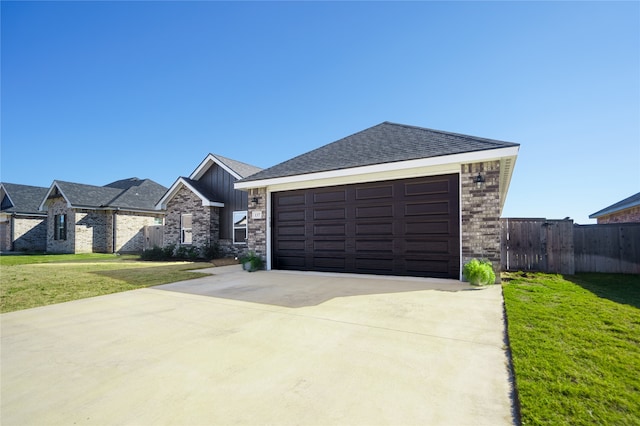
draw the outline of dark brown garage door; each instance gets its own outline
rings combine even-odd
[[[458,174],[318,188],[272,193],[273,218],[272,237],[273,269],[284,269],[436,277],[459,278],[459,183]]]

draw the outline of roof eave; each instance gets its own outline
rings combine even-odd
[[[234,185],[235,189],[245,190],[276,185],[284,185],[295,182],[302,182],[319,181],[327,179],[346,178],[357,175],[388,172],[389,171],[402,170],[458,164],[473,163],[477,162],[517,157],[519,145],[508,147],[475,151],[420,159],[377,164],[344,169],[326,171],[263,179],[238,181]],[[505,176],[505,182],[508,187],[511,178],[512,168],[511,172]]]
[[[155,206],[155,210],[166,210],[168,201],[172,199],[183,186],[187,187],[189,190],[198,196],[202,202],[202,206],[215,207],[224,207],[224,203],[210,200],[188,182],[184,178],[180,177],[174,183],[167,191],[163,197],[158,201]]]
[[[200,164],[189,177],[190,179],[194,180],[198,180],[208,171],[212,164],[217,164],[230,174],[237,179],[243,178],[236,172],[230,168],[213,154],[210,153]]]

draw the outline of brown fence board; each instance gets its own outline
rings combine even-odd
[[[566,274],[572,274],[576,272],[592,272],[640,274],[640,224],[574,225],[572,220],[551,220],[536,218],[506,218],[501,220],[502,243],[501,262],[503,271],[539,271]]]
[[[574,226],[575,256],[576,271],[583,272],[595,272],[618,273],[640,274],[640,224],[604,224],[600,225],[578,225]]]
[[[163,236],[164,226],[160,225],[155,225],[153,226],[145,226],[143,231],[144,239],[143,250],[147,250],[156,247],[163,247]]]

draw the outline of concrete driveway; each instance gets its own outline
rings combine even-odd
[[[479,291],[457,281],[269,271],[249,274],[234,267],[212,268],[213,275],[200,279],[5,314],[1,315],[1,425],[229,425],[233,424],[314,425],[501,425],[513,424],[511,388],[504,345],[503,301],[499,285]]]

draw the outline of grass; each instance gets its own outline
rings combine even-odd
[[[0,312],[4,313],[24,309],[146,287],[201,277],[200,273],[188,271],[213,266],[208,263],[176,262],[147,262],[137,261],[137,256],[120,256],[104,254],[90,254],[86,255],[40,255],[26,256],[20,255],[0,256]]]
[[[629,275],[595,274],[581,274],[570,276],[534,273],[512,273],[503,275],[503,288],[508,321],[508,331],[521,409],[522,424],[587,425],[600,424],[623,425],[640,424],[640,277]]]

